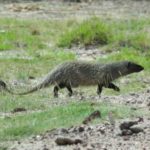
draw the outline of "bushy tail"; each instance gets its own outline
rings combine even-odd
[[[27,91],[19,93],[17,93],[9,89],[4,81],[0,80],[0,87],[4,90],[11,94],[16,95],[24,95],[34,92],[38,90],[46,87],[52,83],[48,81],[50,80],[45,80],[36,86]]]
[[[27,91],[21,93],[17,93],[17,95],[24,95],[35,92],[36,91],[43,88],[47,87],[50,83],[49,82],[45,80],[45,81],[42,82],[36,86]]]

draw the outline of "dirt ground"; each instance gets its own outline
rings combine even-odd
[[[113,17],[118,19],[124,17],[124,18],[133,17],[148,17],[150,13],[150,2],[142,0],[140,1],[129,0],[125,1],[119,0],[102,0],[95,2],[91,2],[91,1],[87,3],[86,2],[80,3],[67,3],[69,2],[64,3],[60,1],[56,0],[54,1],[50,0],[47,2],[35,2],[37,3],[32,2],[28,3],[29,2],[19,3],[0,3],[0,16],[3,17],[27,18],[31,18],[52,19],[70,19],[68,18],[76,19],[74,18],[80,19],[84,19],[91,16],[102,16],[108,18]]]
[[[138,128],[142,129],[142,131],[138,133],[126,133],[122,136],[122,132],[119,127],[124,120],[115,120],[115,125],[112,125],[109,120],[103,123],[95,125],[90,124],[86,125],[74,126],[69,128],[63,129],[55,129],[51,131],[48,131],[40,135],[19,141],[14,141],[9,149],[12,150],[76,150],[101,150],[99,149],[108,150],[150,150],[150,117],[143,116],[136,126]],[[47,19],[69,19],[71,18],[84,19],[94,15],[97,16],[110,17],[118,19],[122,18],[135,17],[149,17],[150,13],[150,1],[120,1],[122,0],[115,1],[111,1],[100,1],[96,3],[64,3],[55,1],[31,3],[16,3],[0,4],[0,17],[26,18],[30,19],[34,18]],[[107,101],[113,103],[120,103],[133,107],[133,109],[138,109],[143,108],[148,112],[150,109],[150,89],[146,89],[142,92],[132,93],[116,96],[103,96],[99,99],[92,97],[88,97],[96,101]],[[99,51],[94,49],[94,51],[91,50],[87,51],[81,50],[75,52],[79,58],[94,59]],[[81,142],[70,145],[60,146],[55,143],[55,140],[60,137],[72,139],[77,139]],[[134,118],[133,120],[137,121],[140,118]],[[149,84],[150,80],[146,82]],[[67,101],[63,102],[67,104]]]

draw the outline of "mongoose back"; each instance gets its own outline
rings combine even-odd
[[[142,71],[144,69],[142,66],[130,61],[125,61],[110,63],[106,64],[92,63],[76,61],[73,62],[66,62],[60,65],[48,73],[48,75],[44,78],[42,82],[32,88],[28,91],[20,93],[16,93],[10,90],[2,80],[0,83],[0,85],[8,92],[12,94],[23,95],[31,93],[38,90],[39,89],[47,87],[51,85],[54,85],[54,97],[58,97],[58,93],[59,89],[66,88],[67,88],[69,92],[69,96],[73,95],[72,87],[85,86],[96,85],[98,86],[97,90],[97,94],[100,95],[103,87],[110,88],[116,91],[117,91],[121,90],[115,85],[111,82],[118,78],[129,74]]]

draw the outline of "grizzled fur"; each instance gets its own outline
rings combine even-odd
[[[57,97],[58,95],[58,90],[62,88],[67,88],[71,97],[72,94],[72,87],[85,86],[94,85],[98,85],[97,92],[99,95],[102,91],[103,86],[104,87],[114,89],[115,91],[119,91],[118,87],[112,83],[112,81],[122,76],[124,76],[133,73],[142,71],[144,68],[141,66],[132,62],[128,61],[117,62],[106,64],[101,64],[97,63],[97,64],[85,62],[81,62],[76,61],[72,62],[67,62],[60,65],[54,69],[45,77],[41,83],[34,87],[30,90],[26,92],[20,93],[15,93],[9,90],[5,84],[3,83],[5,89],[10,93],[22,95],[26,94],[31,93],[38,90],[39,89],[50,86],[50,85],[54,85],[54,96]],[[1,85],[2,83],[4,81],[1,81]]]

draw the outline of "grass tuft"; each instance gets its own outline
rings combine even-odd
[[[75,45],[89,46],[90,45],[104,45],[109,43],[111,36],[111,32],[108,25],[106,23],[99,19],[95,17],[88,20],[86,20],[81,23],[74,28],[69,31],[66,31],[61,37],[58,42],[58,46],[61,47],[69,47],[69,48]]]

